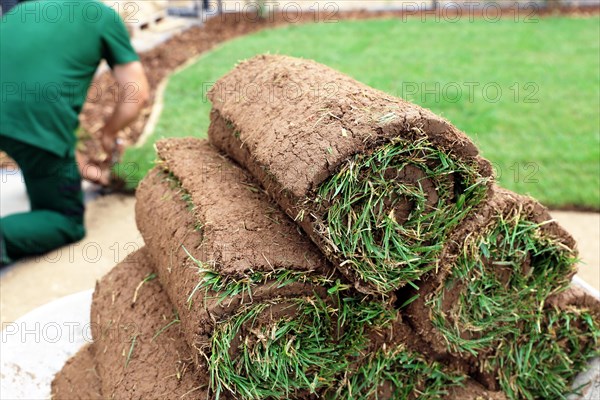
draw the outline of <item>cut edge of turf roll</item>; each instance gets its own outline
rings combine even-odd
[[[494,347],[493,340],[501,340],[503,330],[518,329],[518,324],[523,318],[522,314],[535,315],[543,306],[547,298],[567,289],[576,270],[577,252],[573,238],[552,219],[546,209],[533,199],[496,187],[490,199],[479,207],[459,228],[454,231],[440,258],[438,273],[429,275],[415,292],[414,301],[408,305],[407,312],[413,324],[440,353],[453,352],[476,357]]]
[[[358,327],[356,314],[345,315],[344,323],[339,322],[342,313],[349,313],[342,302],[335,305],[329,304],[330,299],[306,296],[297,298],[279,299],[275,298],[262,303],[255,303],[242,308],[228,319],[218,324],[213,337],[210,365],[213,389],[218,394],[223,386],[244,398],[253,399],[298,397],[298,391],[309,394],[315,394],[327,387],[335,386],[339,377],[348,367],[350,356],[355,356],[365,348],[368,334],[363,330],[370,325],[368,320],[362,321],[363,326]],[[372,314],[373,320],[380,320],[380,316]]]
[[[376,301],[355,291],[350,285],[322,276],[281,270],[268,274],[257,273],[242,281],[232,279],[204,266],[190,256],[202,268],[199,272],[200,280],[192,295],[199,296],[227,305],[219,312],[212,306],[215,327],[210,337],[210,344],[203,350],[211,376],[210,386],[217,399],[224,393],[248,399],[283,398],[303,398],[310,395],[317,395],[327,388],[340,385],[340,379],[350,365],[357,362],[374,346],[373,339],[383,345],[383,332],[394,323],[398,315],[386,302]],[[386,338],[390,342],[401,340],[393,334]],[[238,301],[245,297],[247,301]]]
[[[451,388],[462,386],[467,378],[464,374],[458,371],[453,371],[439,362],[428,360],[421,354],[408,349],[405,344],[397,344],[377,351],[368,355],[358,366],[344,377],[343,382],[335,391],[326,392],[325,398],[330,399],[349,398],[359,400],[366,400],[375,399],[386,400],[415,398],[424,399],[436,399],[445,398],[449,395]]]
[[[483,201],[488,191],[487,180],[480,177],[472,166],[452,158],[435,147],[426,138],[416,136],[414,140],[396,139],[375,149],[371,153],[359,154],[343,165],[339,171],[320,186],[315,199],[306,203],[306,209],[317,216],[313,225],[322,241],[326,243],[327,253],[338,261],[341,270],[347,275],[366,283],[380,293],[389,293],[415,281],[438,266],[437,261],[449,233],[478,205]]]

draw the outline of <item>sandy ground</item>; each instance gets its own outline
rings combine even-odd
[[[94,287],[95,282],[128,254],[144,244],[135,224],[134,211],[135,198],[131,196],[110,195],[89,202],[86,217],[88,236],[81,242],[56,251],[44,257],[22,262],[3,272],[0,278],[0,319],[1,323],[12,322],[18,317],[39,306],[57,298]],[[553,216],[577,239],[583,262],[580,266],[580,276],[593,287],[600,289],[600,213],[553,212]]]

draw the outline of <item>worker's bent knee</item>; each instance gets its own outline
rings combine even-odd
[[[84,225],[82,221],[81,223],[74,223],[72,234],[70,239],[71,239],[69,243],[73,243],[82,240],[86,235],[86,230]]]
[[[81,240],[85,235],[85,228],[81,220],[68,218],[56,212],[39,210],[26,213],[10,215],[1,219],[0,225],[7,255],[10,259],[15,260],[26,257],[43,254],[58,248]]]

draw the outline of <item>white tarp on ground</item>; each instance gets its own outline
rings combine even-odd
[[[92,289],[56,300],[32,311],[15,322],[2,325],[0,352],[2,356],[0,363],[0,399],[5,400],[21,399],[33,400],[50,398],[51,390],[50,386],[54,376],[71,356],[92,339],[90,321],[90,310],[92,298]]]

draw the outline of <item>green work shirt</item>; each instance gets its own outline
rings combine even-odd
[[[104,58],[112,66],[140,60],[131,44],[128,32],[118,13],[98,0],[32,0],[23,2],[2,17],[0,24],[0,136],[6,136],[44,149],[62,157],[73,153],[76,140],[75,132],[79,123],[78,115],[81,111],[98,64]]]

